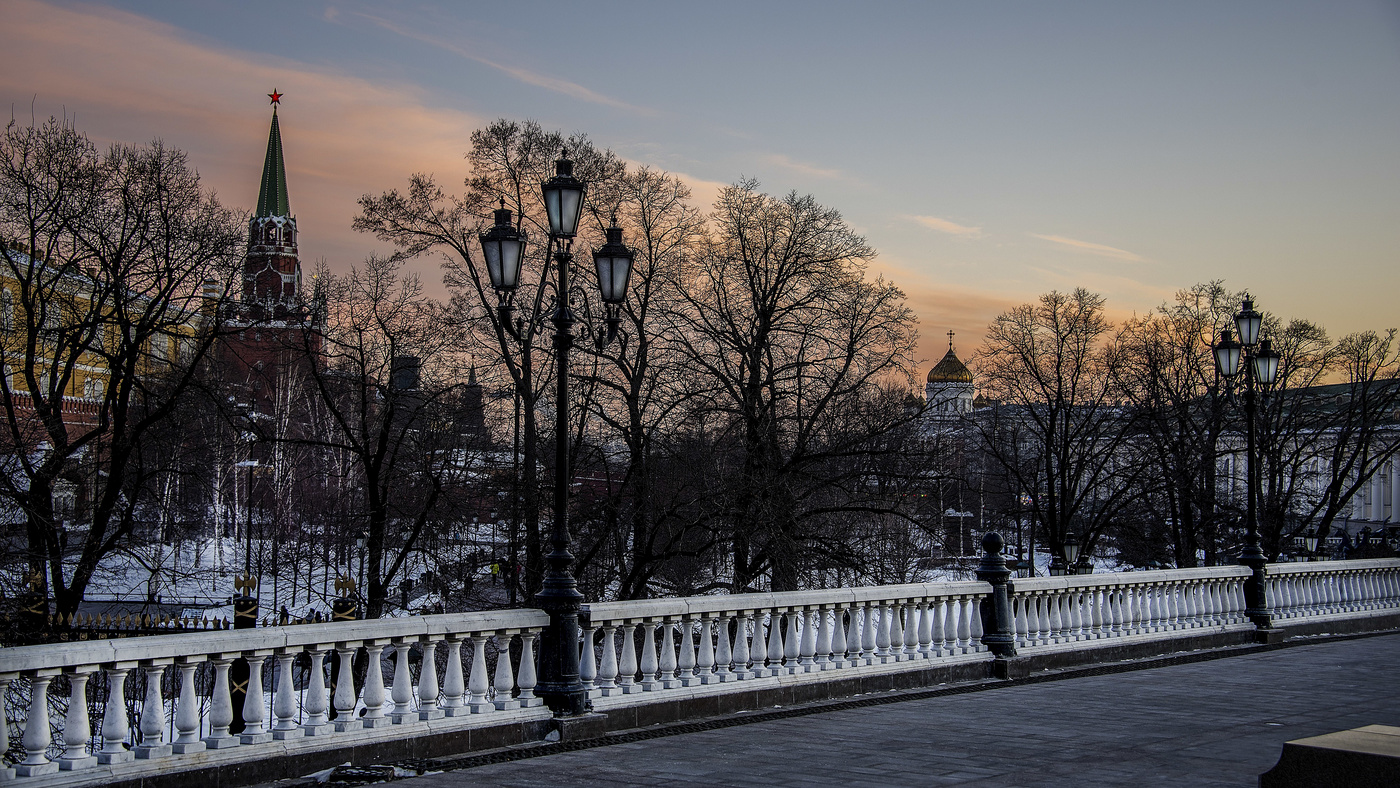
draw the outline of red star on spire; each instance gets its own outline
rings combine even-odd
[[[267,94],[271,100],[270,103],[274,105],[280,105],[280,99],[284,94],[279,93],[274,87],[274,92]]]

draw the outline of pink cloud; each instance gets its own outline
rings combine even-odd
[[[1056,235],[1047,235],[1033,234],[1034,237],[1066,247],[1091,254],[1129,262],[1144,262],[1144,258],[1134,253],[1124,250],[1100,244],[1083,241]]]
[[[917,215],[908,215],[904,217],[925,227],[936,231],[961,237],[974,238],[979,238],[983,236],[982,228],[962,225],[949,220],[933,216]]]

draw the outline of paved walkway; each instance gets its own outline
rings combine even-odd
[[[665,786],[669,788],[747,786],[1250,786],[1277,761],[1283,741],[1370,724],[1400,725],[1400,634],[1305,646],[1189,664],[831,712],[547,756],[410,779],[394,784],[406,788],[446,788],[450,786]]]

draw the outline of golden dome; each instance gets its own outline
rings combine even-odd
[[[952,383],[969,384],[973,383],[973,377],[970,371],[957,357],[951,346],[940,362],[931,369],[927,377],[927,383]]]

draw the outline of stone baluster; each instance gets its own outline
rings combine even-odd
[[[918,620],[915,644],[915,657],[919,659],[927,659],[931,657],[934,649],[933,642],[933,632],[931,612],[931,602],[927,599],[923,599],[918,602],[917,608]]]
[[[863,639],[861,623],[861,606],[857,604],[847,608],[848,620],[845,634],[846,648],[843,666],[855,667],[865,664],[863,657]]]
[[[984,631],[980,607],[984,601],[979,597],[975,597],[969,600],[969,615],[970,631],[969,640],[972,651],[979,652],[986,650],[982,642]]]
[[[918,604],[912,601],[907,603],[904,608],[905,617],[903,629],[904,633],[904,649],[905,659],[913,660],[922,656],[919,650],[918,613]]]
[[[659,671],[662,690],[681,686],[677,675],[678,664],[674,630],[677,625],[672,622],[663,622],[658,629],[661,637],[660,644],[660,650]]]
[[[1125,619],[1123,607],[1124,603],[1124,596],[1121,586],[1114,586],[1109,593],[1109,602],[1112,615],[1111,634],[1116,637],[1126,634],[1124,623]]]
[[[834,669],[844,668],[852,664],[847,658],[848,639],[847,634],[847,627],[844,619],[848,607],[839,605],[832,610],[831,633],[831,656],[828,664]],[[854,620],[854,612],[851,616]]]
[[[972,652],[973,646],[971,632],[972,606],[970,600],[963,598],[960,602],[960,614],[958,626],[958,638],[961,652],[965,654]]]
[[[27,757],[15,766],[15,773],[21,777],[32,777],[59,772],[59,763],[49,761],[46,754],[51,738],[48,708],[48,688],[58,669],[40,670],[31,679],[31,697],[22,737],[22,743]]]
[[[753,635],[749,645],[749,650],[751,663],[750,678],[762,678],[769,674],[765,671],[765,655],[767,648],[764,635],[763,622],[764,615],[763,611],[756,611],[753,620]],[[770,623],[770,627],[779,623],[775,620]]]
[[[195,675],[203,657],[183,657],[177,662],[181,677],[181,685],[175,712],[175,721],[177,736],[172,745],[172,751],[177,754],[186,754],[205,751],[206,743],[200,740],[200,705],[195,689]]]
[[[739,681],[751,677],[748,671],[749,659],[749,651],[747,629],[750,617],[747,613],[741,612],[736,619],[737,623],[733,647],[733,666],[734,674]]]
[[[862,609],[863,621],[862,652],[861,656],[863,664],[868,665],[875,664],[878,656],[878,638],[876,616],[877,604],[867,602]]]
[[[489,699],[490,685],[488,679],[487,652],[487,643],[489,635],[481,633],[475,633],[470,636],[472,643],[472,659],[467,687],[468,695],[467,706],[470,713],[487,713],[495,710],[495,705]]]
[[[829,670],[833,665],[831,656],[832,644],[832,631],[830,623],[830,611],[824,608],[812,611],[813,616],[808,626],[814,628],[815,636],[813,647],[813,669],[817,671]]]
[[[1141,612],[1136,587],[1128,586],[1123,589],[1124,615],[1124,629],[1126,634],[1137,634],[1140,630]]]
[[[303,702],[303,711],[306,717],[302,727],[307,736],[326,735],[334,730],[328,719],[329,702],[325,678],[324,659],[327,651],[317,646],[311,646],[307,650],[311,660],[309,679]]]
[[[1200,627],[1201,623],[1199,618],[1198,595],[1199,581],[1189,580],[1184,583],[1181,592],[1181,600],[1183,627],[1188,629]]]
[[[266,726],[267,714],[262,681],[265,658],[273,652],[269,650],[245,651],[243,655],[248,665],[248,675],[243,704],[240,713],[245,728],[238,737],[241,745],[263,744],[273,740],[273,736]]]
[[[294,684],[294,664],[296,653],[290,649],[279,649],[275,656],[277,664],[273,705],[274,722],[273,733],[274,740],[284,740],[301,737],[305,735],[299,724],[296,690]]]
[[[1030,645],[1026,607],[1026,598],[1024,594],[1017,594],[1011,598],[1013,618],[1013,626],[1015,643],[1018,649],[1024,648]]]
[[[125,748],[125,744],[130,732],[126,710],[125,681],[133,663],[119,663],[107,669],[108,691],[100,730],[102,746],[95,756],[98,763],[109,764],[129,762],[134,759],[133,753]],[[0,677],[0,699],[4,698],[8,682]],[[7,731],[0,730],[0,747],[7,747]],[[0,729],[8,728],[5,724],[0,724]]]
[[[91,735],[86,689],[90,677],[96,670],[96,666],[79,666],[71,669],[68,675],[70,683],[70,695],[64,730],[64,750],[58,761],[60,769],[66,771],[87,769],[97,765],[97,758],[88,752],[88,745]]]
[[[427,636],[421,636],[422,659],[418,689],[420,720],[443,719],[444,713],[439,704],[440,689],[438,679],[436,663],[436,640]]]
[[[801,620],[802,625],[796,662],[797,672],[813,672],[821,670],[815,661],[818,634],[817,611],[813,610],[794,611],[791,615]]]
[[[520,702],[512,697],[515,686],[515,678],[511,663],[510,646],[512,639],[512,634],[505,632],[497,632],[495,638],[498,650],[496,667],[493,686],[495,691],[494,706],[497,710],[511,710],[520,708]],[[591,643],[591,629],[587,641]]]
[[[534,696],[534,689],[537,683],[536,666],[533,645],[536,637],[536,633],[522,632],[520,636],[521,642],[521,653],[518,672],[517,685],[519,692],[517,698],[520,702],[522,708],[532,708],[543,704],[543,699]]]
[[[1061,593],[1055,593],[1046,597],[1048,610],[1050,643],[1059,643],[1065,641],[1064,623],[1061,616]]]
[[[394,704],[390,717],[393,724],[403,724],[417,719],[412,710],[412,682],[410,660],[412,642],[400,642],[395,644],[395,667],[391,687],[391,698]]]
[[[366,712],[361,721],[365,728],[385,727],[390,724],[390,719],[386,716],[384,707],[386,699],[382,668],[382,656],[385,645],[366,640],[365,645],[367,661],[366,675],[362,694]]]
[[[716,658],[716,680],[722,683],[735,680],[739,677],[731,668],[731,664],[735,661],[735,657],[730,634],[730,615],[723,614],[718,617],[716,624],[718,644]],[[739,640],[743,640],[741,632]]]
[[[222,749],[241,745],[240,738],[230,733],[229,728],[234,719],[234,713],[229,683],[229,670],[235,657],[214,654],[212,658],[213,670],[209,715],[210,734],[203,739],[209,749]]]
[[[696,670],[699,683],[704,684],[718,683],[719,679],[714,675],[715,657],[713,642],[713,634],[715,619],[714,615],[706,615],[700,618],[700,624]]]
[[[889,643],[889,662],[901,661],[907,658],[904,652],[905,629],[903,621],[904,615],[903,605],[897,602],[884,608],[882,614],[887,614],[889,619],[888,633]]]
[[[696,686],[702,683],[700,677],[696,675],[696,654],[694,642],[694,620],[690,618],[683,618],[679,624],[681,638],[677,660],[677,676],[680,686]]]
[[[137,759],[153,759],[169,756],[172,751],[170,744],[164,742],[165,724],[164,703],[162,689],[165,666],[171,663],[167,660],[153,660],[142,666],[146,684],[146,689],[139,724],[141,742],[132,750]]]
[[[663,688],[657,675],[659,671],[656,644],[656,631],[659,623],[653,622],[642,622],[641,627],[643,635],[643,645],[641,661],[642,687],[643,691],[652,691]]]
[[[1099,639],[1107,637],[1111,634],[1111,613],[1108,606],[1109,604],[1108,591],[1101,586],[1093,590],[1093,616],[1094,638]]]
[[[891,608],[888,602],[878,604],[879,616],[875,632],[876,636],[876,645],[875,658],[879,663],[884,664],[893,660],[891,652]]]
[[[594,639],[597,629],[588,618],[588,626],[580,626],[580,648],[579,671],[580,679],[587,697],[592,698],[601,696],[596,683],[598,673]]]
[[[630,694],[642,691],[641,687],[636,683],[636,675],[638,671],[638,666],[635,647],[635,624],[625,623],[622,627],[621,652],[621,663],[619,669],[619,684],[623,694]]]
[[[786,632],[782,648],[783,672],[793,674],[803,670],[799,662],[801,651],[801,636],[798,629],[798,621],[803,618],[803,613],[797,610],[790,610],[785,614],[786,620]]]
[[[768,641],[767,660],[769,668],[766,675],[781,675],[784,671],[782,663],[785,652],[783,637],[782,613],[775,608],[770,614],[768,629]]]
[[[946,656],[951,653],[947,648],[946,640],[947,600],[940,598],[930,605],[930,656]]]
[[[1077,642],[1088,639],[1085,620],[1087,609],[1087,593],[1082,589],[1070,589],[1068,604],[1072,639]]]
[[[335,687],[332,702],[336,715],[333,725],[334,731],[339,732],[359,730],[363,727],[362,722],[355,714],[358,697],[354,686],[354,673],[353,660],[359,644],[355,641],[338,643],[336,647],[337,663],[335,675]]]
[[[616,649],[615,634],[617,627],[612,624],[605,624],[600,627],[602,634],[600,667],[597,682],[600,695],[606,697],[622,694],[617,684],[618,670],[618,663]]]
[[[446,651],[446,664],[442,684],[442,698],[441,709],[445,717],[467,716],[471,713],[466,704],[466,684],[461,653],[463,642],[461,637],[454,634],[447,636],[444,640]]]

